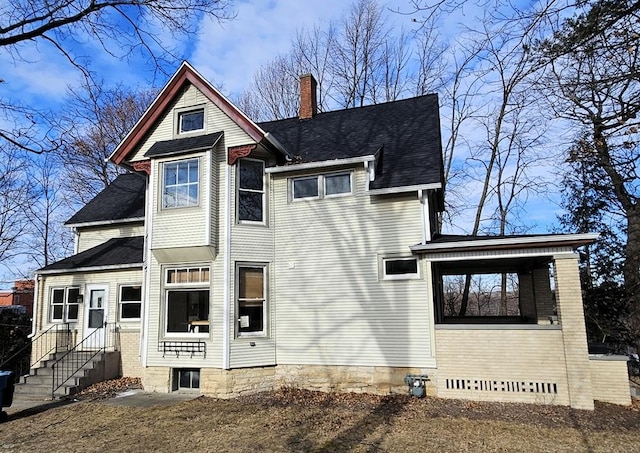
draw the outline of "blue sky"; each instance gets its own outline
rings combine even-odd
[[[287,51],[292,37],[299,27],[323,26],[331,19],[338,19],[351,2],[343,0],[235,0],[236,19],[222,23],[207,18],[201,22],[201,33],[195,39],[173,43],[196,69],[229,96],[239,93],[248,87],[256,70],[280,53]],[[69,88],[81,84],[81,75],[49,43],[31,42],[20,47],[20,61],[0,49],[0,89],[0,98],[9,98],[34,106],[55,109],[61,105]],[[143,58],[135,58],[125,61],[114,59],[88,38],[81,45],[82,54],[91,60],[91,68],[108,84],[136,87],[162,84],[166,79],[153,79],[153,70]],[[548,231],[559,209],[555,204],[543,199],[528,203],[527,215],[535,233]],[[475,17],[483,13],[470,1],[464,9],[447,17],[439,29],[444,35],[455,33],[458,23],[473,24]],[[414,16],[391,14],[389,20],[397,27],[415,28]],[[379,0],[389,8],[407,12],[411,10],[411,0]],[[171,40],[159,27],[158,32],[164,39]],[[543,173],[554,169],[544,168]]]

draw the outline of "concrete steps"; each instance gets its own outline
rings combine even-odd
[[[40,367],[30,370],[30,375],[20,377],[20,382],[15,385],[14,394],[37,399],[70,396],[91,385],[101,381],[118,377],[119,373],[119,352],[83,352],[72,352],[56,365],[60,370],[69,369],[58,374],[58,380],[67,375],[76,367],[83,365],[69,376],[64,384],[52,394],[53,383],[54,379],[52,365],[64,355],[57,352],[48,359],[41,362]]]

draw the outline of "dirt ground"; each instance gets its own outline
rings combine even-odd
[[[431,398],[417,399],[402,395],[385,397],[355,394],[331,394],[289,389],[226,400],[202,397],[165,407],[138,408],[105,404],[105,400],[123,389],[135,386],[135,382],[115,381],[89,390],[82,395],[80,402],[34,414],[19,414],[0,426],[0,452],[42,451],[89,452],[203,451],[208,452],[403,452],[424,451],[451,452],[563,452],[640,452],[640,402],[636,400],[631,408],[599,403],[593,412],[553,406],[489,403]]]

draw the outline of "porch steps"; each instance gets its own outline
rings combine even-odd
[[[75,363],[86,363],[80,368],[54,393],[53,397],[63,397],[75,394],[87,387],[101,381],[117,377],[119,369],[119,352],[101,352],[91,358],[96,353],[92,351],[86,352],[71,352],[59,363],[64,367],[64,362]],[[52,398],[53,374],[52,365],[64,355],[63,353],[54,353],[48,359],[41,362],[39,368],[31,369],[29,375],[20,378],[20,382],[15,385],[14,393],[18,396],[26,398],[48,399]]]

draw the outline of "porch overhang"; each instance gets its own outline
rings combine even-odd
[[[592,233],[584,234],[563,234],[508,236],[465,236],[443,235],[438,236],[429,242],[415,245],[410,247],[413,253],[419,254],[432,261],[482,260],[493,259],[525,258],[547,256],[554,256],[560,254],[569,254],[574,252],[576,248],[593,243],[600,235]]]

